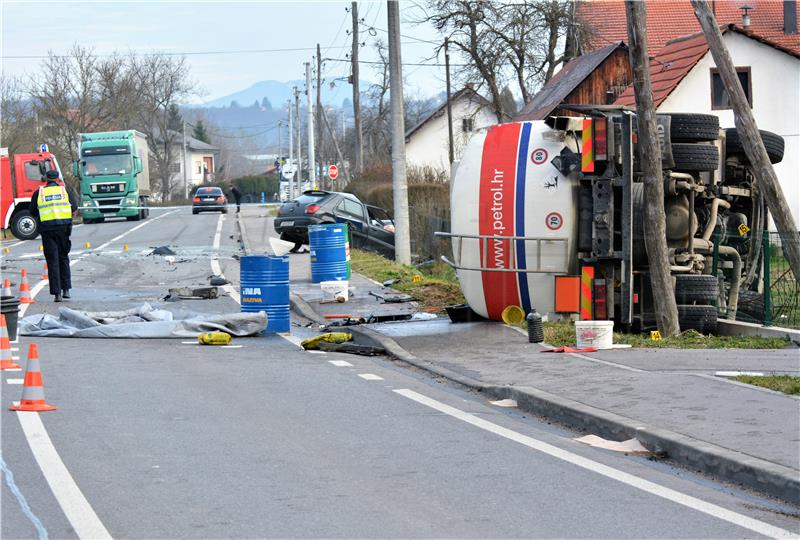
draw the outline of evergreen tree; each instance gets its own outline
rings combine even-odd
[[[267,111],[271,111],[272,109],[272,105],[268,98],[264,97],[261,102],[261,107]]]
[[[502,105],[502,109],[507,115],[513,116],[517,112],[518,108],[516,101],[509,87],[505,86],[501,92],[500,98]]]
[[[198,120],[194,128],[192,133],[192,137],[199,140],[204,142],[210,144],[210,137],[206,130],[202,120]]]
[[[167,126],[169,130],[181,132],[183,128],[183,119],[181,114],[177,105],[173,103],[169,106],[168,113]]]
[[[237,100],[232,100],[230,103],[230,108],[240,108],[240,106]]]

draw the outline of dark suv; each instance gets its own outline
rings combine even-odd
[[[394,225],[386,210],[364,204],[354,194],[313,190],[305,192],[295,199],[282,204],[274,221],[274,226],[281,239],[297,243],[308,244],[308,225],[325,223],[345,223],[349,225],[351,247],[376,251],[390,258],[394,258]]]

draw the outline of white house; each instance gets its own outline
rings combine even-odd
[[[185,161],[181,149],[182,137],[179,133],[175,138],[172,155],[176,158],[171,168],[172,176],[172,186],[183,186],[186,190],[191,191],[192,187],[207,181],[213,181],[220,149],[214,146],[187,135],[186,142]],[[184,169],[187,173],[184,178]]]
[[[430,168],[445,178],[450,178],[449,145],[447,107],[446,101],[430,115],[406,132],[406,160],[408,168]],[[453,123],[454,159],[459,160],[463,149],[475,130],[497,124],[497,116],[493,113],[488,101],[477,93],[470,85],[450,97]]]
[[[759,129],[770,131],[784,137],[785,149],[783,161],[775,166],[775,171],[794,217],[796,224],[800,224],[800,51],[783,46],[732,25],[723,28],[723,37],[751,105]],[[734,128],[734,116],[705,38],[700,34],[675,39],[667,43],[653,58],[650,65],[654,102],[660,112],[692,112],[718,115],[722,128]],[[617,100],[617,104],[636,107],[630,86]]]

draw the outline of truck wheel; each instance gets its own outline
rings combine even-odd
[[[140,213],[136,213],[138,214],[134,216],[127,216],[126,219],[128,221],[138,221],[142,218],[141,217]]]
[[[702,304],[709,304],[717,299],[719,291],[718,281],[715,276],[708,275],[686,274],[680,274],[676,276],[675,296],[678,304],[690,304],[693,302],[698,302]]]
[[[670,137],[672,142],[677,142],[688,143],[706,141],[713,141],[719,138],[719,119],[716,115],[700,114],[674,113],[669,115],[671,119],[670,122]]]
[[[675,165],[673,170],[677,172],[690,172],[713,171],[717,169],[719,165],[719,154],[718,150],[715,146],[698,144],[680,143],[672,144],[672,152]]]
[[[716,307],[705,305],[678,305],[678,320],[681,331],[692,329],[704,334],[716,334],[718,313]]]
[[[771,163],[775,164],[781,162],[784,156],[785,142],[781,136],[771,132],[763,130],[759,130],[764,145]],[[738,133],[735,128],[729,128],[725,130],[726,136],[726,154],[742,155],[746,158],[744,147]]]
[[[20,240],[30,240],[35,238],[38,234],[38,220],[35,219],[27,209],[22,209],[14,213],[10,225],[11,230],[13,235]]]

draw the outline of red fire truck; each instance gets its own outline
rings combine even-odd
[[[55,156],[48,151],[47,145],[42,144],[37,153],[19,154],[10,157],[7,148],[0,148],[0,213],[3,228],[10,228],[15,237],[21,240],[27,240],[35,238],[39,232],[39,223],[29,212],[31,196],[35,190],[42,186],[43,180],[47,171],[54,169],[60,171]]]

